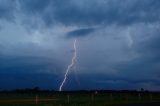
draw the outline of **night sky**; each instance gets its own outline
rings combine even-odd
[[[76,70],[71,70],[68,76],[67,82],[65,84],[63,90],[79,90],[84,89],[88,90],[95,89],[106,89],[121,90],[125,89],[132,90],[138,90],[142,88],[149,90],[160,90],[160,0],[0,0],[0,90],[9,89],[39,87],[45,89],[51,89],[58,90],[59,86],[63,79],[65,71],[70,63],[74,52],[73,45],[75,39],[77,39],[77,55]]]

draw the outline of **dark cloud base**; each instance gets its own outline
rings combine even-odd
[[[73,38],[82,37],[86,36],[91,33],[94,32],[95,29],[93,28],[82,28],[84,29],[73,30],[75,31],[68,32],[67,37],[68,38]]]

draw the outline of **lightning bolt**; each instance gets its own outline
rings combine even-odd
[[[71,63],[72,64],[68,65],[66,72],[64,76],[64,78],[59,88],[59,91],[62,91],[62,88],[64,84],[66,81],[69,71],[75,66],[77,55],[77,50],[76,46],[77,40],[75,38],[74,45],[74,54],[72,58]]]

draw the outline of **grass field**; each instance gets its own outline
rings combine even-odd
[[[0,106],[105,106],[121,104],[138,103],[151,102],[155,101],[159,101],[160,103],[160,93],[120,93],[115,92],[113,93],[96,93],[98,94],[92,93],[70,93],[60,93],[56,92],[54,93],[39,93],[35,94],[29,93],[1,93],[0,96]]]

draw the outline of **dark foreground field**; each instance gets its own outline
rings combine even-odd
[[[0,106],[160,106],[160,93],[146,92],[95,92],[97,93],[93,92],[39,92],[35,93],[27,92],[20,92],[18,93],[12,92],[8,93],[0,93]]]
[[[116,105],[117,106],[160,106],[160,102],[149,102],[147,103],[134,103],[128,104]],[[113,104],[113,106],[114,106],[114,105]]]

